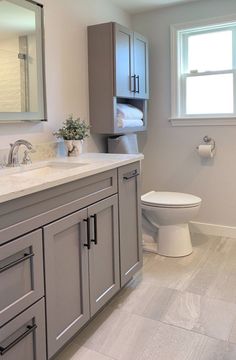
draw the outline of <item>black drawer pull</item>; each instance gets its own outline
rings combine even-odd
[[[88,223],[87,224],[87,243],[84,244],[84,246],[88,248],[89,251],[91,246],[90,233],[90,218],[86,218],[88,219],[84,219],[84,222]]]
[[[30,253],[30,254],[25,253],[24,256],[19,259],[12,262],[2,267],[0,267],[0,273],[1,273],[13,267],[22,262],[27,260],[28,259],[29,259],[34,256],[34,253]]]
[[[37,328],[37,327],[36,323],[35,325],[29,325],[26,327],[27,329],[24,333],[17,338],[8,345],[5,347],[4,347],[0,345],[0,354],[1,356],[5,354],[18,343],[31,333]]]
[[[137,170],[135,170],[131,172],[126,174],[123,176],[123,180],[128,180],[135,177],[139,176],[139,174]]]
[[[91,242],[94,242],[95,245],[97,245],[97,216],[96,214],[91,216],[94,220],[94,239],[91,239]]]
[[[137,75],[135,80],[135,84],[136,84],[136,80],[137,78],[137,88],[136,85],[135,85],[135,89],[136,91],[136,87],[137,89],[136,93],[140,93],[140,77],[141,76]]]
[[[134,76],[131,76],[131,92],[136,93],[136,75],[132,75]],[[133,84],[133,88],[132,86]]]

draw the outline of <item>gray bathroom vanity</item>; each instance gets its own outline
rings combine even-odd
[[[23,171],[14,172],[4,175],[0,179],[1,188],[4,182],[4,177],[9,180],[5,190],[0,190],[0,354],[2,360],[45,360],[51,358],[119,291],[142,265],[140,222],[140,162],[142,156],[99,154],[91,155],[77,160],[78,165],[58,167],[53,163]],[[15,186],[13,190],[9,190],[11,186]]]

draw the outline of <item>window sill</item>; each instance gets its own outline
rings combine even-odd
[[[220,117],[173,117],[169,118],[169,121],[173,127],[180,126],[236,126],[236,116],[224,116]]]

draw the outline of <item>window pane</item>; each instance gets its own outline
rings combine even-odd
[[[233,74],[221,74],[219,75],[195,76],[186,78],[186,114],[192,115],[197,114],[228,114],[233,113]]]
[[[202,34],[189,36],[188,39],[188,72],[196,70],[199,72],[232,69],[232,33],[231,29],[226,31],[220,31]]]

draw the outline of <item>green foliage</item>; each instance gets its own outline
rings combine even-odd
[[[63,122],[63,126],[56,132],[52,134],[58,138],[62,138],[65,140],[82,140],[87,137],[89,137],[90,131],[89,133],[90,127],[90,126],[83,121],[79,119],[81,118],[73,119],[73,114],[70,114],[68,118]]]

